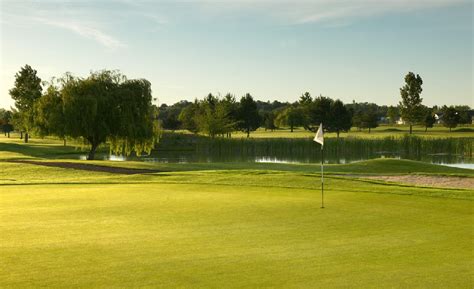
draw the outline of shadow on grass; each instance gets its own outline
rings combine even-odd
[[[86,152],[80,150],[72,146],[57,146],[47,145],[29,144],[7,143],[0,143],[0,151],[3,151],[21,154],[27,157],[35,157],[40,158],[55,159],[59,158],[64,159],[68,158],[71,159],[79,159],[80,156],[85,154]]]

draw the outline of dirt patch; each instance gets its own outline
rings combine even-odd
[[[474,189],[474,178],[462,177],[435,176],[411,175],[399,175],[397,176],[357,176],[366,179],[372,179],[398,183],[411,184],[422,186],[440,187],[447,188],[451,188]]]
[[[140,169],[119,167],[115,167],[105,166],[90,164],[74,163],[64,162],[46,162],[27,160],[11,160],[8,162],[19,163],[24,163],[43,166],[64,168],[71,169],[91,171],[100,172],[105,172],[110,173],[131,175],[132,174],[136,174],[155,173],[161,171],[156,170]]]

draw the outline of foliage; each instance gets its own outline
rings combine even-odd
[[[10,136],[10,132],[12,132],[14,128],[12,124],[12,121],[13,115],[12,111],[9,111],[2,108],[0,108],[0,126],[2,130],[5,134],[6,135]]]
[[[444,106],[442,109],[442,119],[443,125],[451,130],[451,129],[456,127],[459,123],[460,118],[459,113],[453,106]]]
[[[197,133],[198,131],[198,126],[195,120],[195,116],[197,115],[198,106],[197,99],[194,103],[187,106],[182,109],[178,117],[178,121],[179,120],[181,124],[181,128],[189,130],[190,132]]]
[[[152,108],[151,84],[146,80],[142,79],[136,80],[128,80],[118,72],[104,70],[98,72],[94,72],[86,79],[71,77],[65,81],[62,91],[65,120],[65,127],[66,135],[75,138],[82,138],[90,144],[91,148],[88,159],[94,159],[96,148],[108,140],[111,145],[111,152],[128,155],[133,151],[138,155],[144,152],[149,153],[157,140],[158,128]]]
[[[270,130],[272,131],[276,129],[277,128],[276,121],[276,116],[274,112],[270,111],[271,112],[264,112],[261,118],[263,121],[263,123],[265,130]]]
[[[394,125],[400,116],[399,109],[399,108],[395,106],[392,106],[388,107],[386,117],[389,119],[389,123],[393,125],[393,123]]]
[[[255,131],[260,125],[261,120],[258,112],[257,105],[252,96],[248,93],[241,98],[237,112],[237,116],[238,126],[239,129],[247,134],[247,137],[249,137],[251,131]]]
[[[329,114],[330,113],[329,121],[326,126],[327,130],[330,132],[336,132],[338,138],[341,131],[345,132],[349,131],[352,125],[352,117],[350,112],[344,105],[341,100],[337,100],[331,103],[330,108]]]
[[[413,125],[421,122],[423,118],[423,114],[422,99],[420,95],[422,91],[422,87],[423,82],[421,77],[417,73],[416,77],[413,72],[409,72],[405,77],[405,84],[400,90],[401,97],[402,99],[399,104],[400,111],[402,119],[410,126],[410,135],[412,132],[412,127]]]
[[[435,118],[433,110],[427,107],[424,107],[424,115],[423,124],[425,127],[425,131],[427,131],[427,128],[432,128],[433,126],[436,122],[436,118]]]
[[[305,124],[305,119],[304,115],[303,110],[302,108],[294,105],[288,105],[287,107],[280,112],[278,114],[275,119],[276,124],[279,126],[287,126],[289,127],[291,132],[293,132],[295,127],[302,126]]]
[[[366,128],[369,129],[369,134],[371,130],[373,128],[379,127],[378,126],[378,121],[377,114],[372,110],[368,110],[362,114],[362,122],[361,124],[362,128]]]
[[[18,128],[26,132],[25,138],[25,142],[28,142],[28,135],[34,124],[34,106],[37,100],[41,97],[42,91],[41,80],[37,75],[37,71],[28,65],[23,66],[19,72],[15,74],[15,83],[13,88],[8,91],[15,102],[15,105],[18,110],[18,116],[16,120]]]
[[[37,129],[42,136],[50,135],[54,135],[59,137],[63,139],[66,137],[66,116],[64,113],[64,108],[62,95],[59,87],[52,82],[47,88],[45,93],[43,95],[37,102],[35,106],[36,113],[35,124]]]

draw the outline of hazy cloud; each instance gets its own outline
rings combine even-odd
[[[98,29],[87,24],[70,20],[54,20],[43,18],[36,17],[32,20],[48,25],[56,27],[65,29],[73,32],[83,37],[94,40],[100,44],[108,48],[113,49],[124,47],[126,45],[113,37]]]
[[[198,3],[205,8],[215,14],[219,11],[225,13],[232,13],[236,11],[253,11],[265,15],[279,19],[287,24],[322,23],[341,22],[348,23],[349,20],[386,14],[389,13],[404,13],[424,9],[428,9],[456,5],[462,3],[470,3],[469,0],[366,0],[348,0],[344,1],[332,0],[282,1],[276,0],[253,1],[247,0],[222,0],[220,1],[195,1],[190,3]]]

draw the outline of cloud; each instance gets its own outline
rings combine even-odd
[[[56,27],[65,29],[73,32],[83,37],[94,40],[105,47],[111,49],[115,49],[125,47],[126,45],[120,41],[100,30],[88,24],[83,23],[71,20],[53,20],[45,18],[38,17],[34,17],[33,20],[44,24]]]
[[[261,1],[239,0],[222,0],[218,2],[201,0],[191,3],[197,3],[214,14],[218,14],[218,12],[231,14],[237,11],[246,12],[244,11],[252,12],[278,19],[284,23],[289,24],[323,23],[328,24],[348,23],[357,19],[376,16],[391,13],[406,13],[414,11],[451,6],[463,3],[470,3],[469,0],[347,0],[343,1],[337,0],[302,0],[298,1],[278,0],[265,0]]]
[[[2,24],[13,26],[26,27],[38,24],[46,25],[70,31],[84,38],[92,40],[109,49],[115,49],[125,47],[125,44],[105,31],[103,27],[108,27],[111,21],[106,21],[108,10],[116,11],[110,8],[114,1],[102,2],[102,6],[91,3],[93,2],[62,1],[51,0],[43,1],[34,1],[26,0],[24,1],[9,1],[3,4],[0,10],[0,19],[2,19]]]

